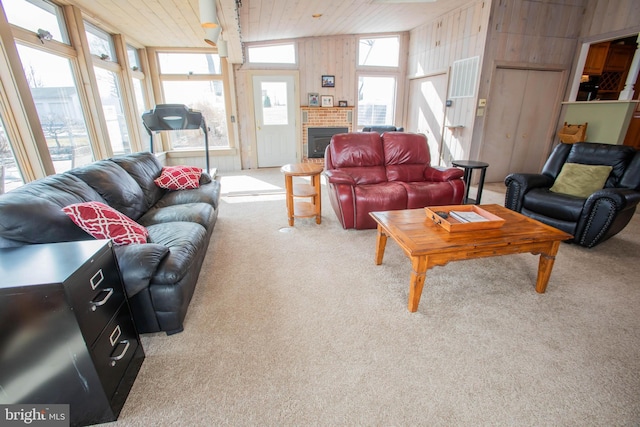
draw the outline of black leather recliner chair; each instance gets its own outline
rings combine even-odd
[[[620,232],[630,221],[640,200],[640,152],[628,146],[584,142],[572,144],[559,143],[554,149],[544,166],[540,174],[526,174],[514,173],[507,176],[505,182],[507,189],[505,199],[505,207],[572,234],[575,238],[567,240],[588,248],[593,247]],[[550,191],[565,162],[592,165],[604,165],[613,167],[603,188],[584,198]]]
[[[405,131],[403,127],[398,127],[390,125],[386,125],[382,126],[375,126],[365,127],[361,130],[364,132],[376,132],[380,134],[387,132],[394,131],[401,132]]]

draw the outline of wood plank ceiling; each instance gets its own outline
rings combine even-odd
[[[320,1],[300,0],[209,0],[217,2],[218,18],[222,26],[222,35],[229,45],[229,60],[234,63],[243,62],[242,42],[253,42],[295,38],[337,35],[342,34],[362,34],[407,31],[433,18],[470,2],[470,0],[441,0],[425,3],[417,3],[413,0],[385,3],[380,0],[324,0]],[[84,0],[62,0],[62,3],[78,5],[84,12],[88,20],[100,25],[110,32],[126,34],[134,45],[156,47],[189,47],[206,48],[210,46],[204,42],[204,30],[200,27],[198,0],[112,0],[106,1]]]

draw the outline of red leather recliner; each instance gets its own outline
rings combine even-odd
[[[343,228],[369,229],[376,228],[376,224],[368,212],[418,208],[429,206],[460,204],[464,196],[463,170],[456,168],[438,168],[430,166],[430,155],[426,137],[422,134],[398,132],[386,132],[381,135],[375,132],[360,132],[334,135],[325,152],[325,175],[327,179],[330,202]]]

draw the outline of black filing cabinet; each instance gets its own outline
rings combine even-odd
[[[0,249],[0,404],[70,404],[70,425],[86,425],[113,421],[117,419],[144,359],[144,352],[131,315],[111,241],[107,240],[84,241],[34,245]]]

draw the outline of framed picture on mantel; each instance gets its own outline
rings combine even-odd
[[[308,93],[308,106],[311,107],[318,107],[319,105],[319,94],[317,93]]]
[[[324,107],[332,107],[334,106],[333,101],[333,96],[329,95],[324,95],[322,96],[321,97],[321,106]]]

